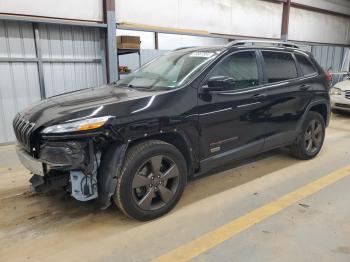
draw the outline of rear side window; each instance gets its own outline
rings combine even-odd
[[[298,76],[296,65],[294,59],[290,53],[276,52],[264,51],[262,52],[266,67],[266,72],[268,80],[268,83],[272,83],[297,78]]]
[[[314,74],[317,72],[313,65],[312,64],[307,57],[303,56],[304,55],[295,54],[296,57],[301,68],[303,75],[306,76]]]
[[[256,56],[255,52],[247,51],[236,53],[224,59],[220,62],[214,67],[213,71],[209,73],[209,77],[219,76],[223,76],[231,78],[234,80],[235,84],[231,89],[242,89],[252,87],[259,85],[258,69]]]

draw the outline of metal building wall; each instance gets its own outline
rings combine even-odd
[[[43,83],[45,87],[46,97],[83,88],[100,85],[106,82],[104,66],[104,42],[100,34],[100,30],[92,27],[80,27],[76,26],[40,24],[38,27],[39,35],[38,45],[36,45],[34,29],[34,24],[25,22],[0,21],[0,136],[0,143],[10,142],[15,140],[12,128],[12,120],[17,112],[21,111],[26,107],[33,104],[41,99],[38,64],[42,63],[43,67]]]
[[[103,41],[101,41],[100,31],[96,28],[88,28],[72,26],[53,25],[39,24],[40,40],[43,62],[45,88],[47,97],[85,88],[98,86],[106,82],[105,75],[103,72],[103,66],[102,62],[104,53]]]
[[[34,103],[40,100],[40,95],[37,62],[30,62],[30,59],[36,59],[36,54],[34,37],[32,25],[29,23],[21,23],[0,21],[0,124],[0,143],[11,141],[15,139],[12,129],[12,120],[17,112]],[[28,62],[20,62],[23,58],[28,59]],[[17,58],[19,62],[15,62]]]
[[[312,48],[312,52],[315,58],[324,69],[326,70],[330,69],[333,72],[340,72],[341,70],[344,54],[344,47],[335,46],[321,45],[313,45]],[[339,81],[341,81],[341,76],[337,74],[334,78],[333,82],[334,84]]]

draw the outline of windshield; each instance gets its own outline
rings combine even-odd
[[[158,58],[143,66],[133,73],[123,79],[118,81],[116,85],[122,86],[126,86],[134,88],[140,88],[152,90],[167,89],[171,89],[176,88],[184,84],[193,79],[193,77],[211,61],[217,56],[220,51],[217,49],[213,50],[195,51],[191,52],[187,51],[178,51],[169,53]]]

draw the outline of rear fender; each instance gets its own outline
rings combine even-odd
[[[299,141],[296,141],[300,138],[299,134],[300,135],[302,128],[304,122],[306,118],[308,113],[310,112],[312,107],[319,105],[325,105],[327,108],[327,117],[326,126],[328,126],[330,117],[330,106],[329,102],[326,101],[328,100],[318,100],[311,102],[306,109],[300,121],[297,126],[297,128],[295,134],[295,141],[293,142],[297,143]]]
[[[304,122],[308,113],[310,112],[312,107],[319,105],[323,105],[326,106],[327,110],[327,121],[325,122],[326,126],[328,126],[330,117],[330,105],[328,101],[326,100],[318,100],[311,102],[306,109],[298,125],[298,129],[296,130],[300,130],[301,129]]]

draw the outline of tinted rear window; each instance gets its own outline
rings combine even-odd
[[[297,78],[298,76],[296,65],[294,60],[291,54],[289,53],[277,52],[263,51],[262,53],[263,55],[266,67],[266,72],[268,80],[268,83],[272,83]]]
[[[301,68],[302,72],[304,76],[311,75],[317,72],[316,71],[316,70],[312,64],[307,57],[303,56],[304,55],[295,54],[296,57]]]

